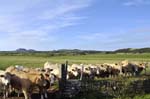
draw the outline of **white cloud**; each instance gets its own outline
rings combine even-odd
[[[145,5],[149,5],[150,3],[150,1],[148,0],[128,0],[124,2],[123,5],[128,6],[134,6]]]
[[[68,13],[74,13],[72,12],[78,10],[87,6],[88,5],[82,4],[84,5],[80,5],[74,4],[70,5],[66,3],[66,4],[59,5],[59,6],[53,9],[49,9],[43,12],[43,14],[39,16],[39,19],[43,19],[47,20],[54,19],[59,17],[63,17],[61,16],[67,14],[68,16]]]
[[[118,33],[91,33],[87,33],[84,35],[80,35],[76,38],[79,40],[75,40],[79,42],[77,46],[83,47],[81,48],[83,49],[94,49],[99,50],[97,49],[102,50],[115,50],[119,48],[135,48],[146,47],[150,44],[149,39],[150,41],[150,28],[148,27],[140,27],[142,28],[137,28],[129,30],[123,30]]]
[[[76,12],[83,8],[87,7],[91,4],[91,0],[54,0],[56,1],[48,0],[37,0],[29,1],[31,0],[21,1],[15,0],[12,2],[7,3],[9,2],[7,0],[0,3],[0,26],[1,24],[0,31],[1,35],[5,35],[7,37],[5,38],[0,37],[0,41],[1,49],[3,48],[11,48],[11,49],[20,47],[24,46],[28,48],[32,46],[34,49],[34,47],[38,48],[39,47],[43,44],[44,45],[49,45],[55,41],[57,40],[56,34],[54,34],[55,32],[56,31],[66,27],[72,26],[77,24],[81,24],[79,22],[79,20],[86,18],[83,16],[77,15],[77,13]],[[10,42],[12,43],[10,47]]]
[[[100,39],[106,39],[107,37],[108,36],[103,34],[105,33],[87,33],[84,35],[78,35],[77,39],[78,38],[84,40],[89,40],[90,41]]]

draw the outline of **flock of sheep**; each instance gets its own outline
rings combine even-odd
[[[47,89],[51,88],[55,82],[59,80],[61,75],[60,70],[61,72],[60,65],[61,64],[53,64],[49,62],[46,62],[43,68],[29,68],[22,66],[17,65],[8,67],[5,71],[1,70],[0,71],[0,85],[2,89],[3,87],[3,92],[4,98],[8,97],[11,92],[15,90],[21,91],[24,95],[25,99],[31,99],[31,95],[34,89],[37,88],[39,89],[39,94],[41,95],[41,99],[48,98],[47,93]],[[95,77],[99,78],[110,77],[115,77],[121,75],[127,76],[134,75],[139,75],[140,73],[141,72],[146,69],[146,63],[134,63],[126,60],[118,63],[109,64],[111,63],[97,64],[96,65],[90,64],[76,64],[68,65],[67,78],[68,79],[81,79],[79,80],[88,79],[94,79]]]

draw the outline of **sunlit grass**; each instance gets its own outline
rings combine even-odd
[[[49,61],[53,63],[65,63],[65,61],[69,61],[69,64],[75,63],[80,64],[80,63],[89,64],[99,64],[109,62],[107,63],[112,63],[119,62],[126,59],[129,60],[133,61],[150,62],[150,54],[148,53],[146,54],[95,54],[85,55],[69,56],[60,56],[44,57],[28,56],[0,56],[0,68],[3,69],[11,65],[22,65],[32,67],[43,67],[43,66],[46,61]]]

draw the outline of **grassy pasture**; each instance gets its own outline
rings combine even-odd
[[[119,62],[126,59],[132,61],[149,62],[150,62],[150,53],[146,53],[144,54],[92,54],[86,55],[66,56],[53,56],[49,57],[31,56],[25,56],[27,55],[21,56],[10,56],[6,55],[4,56],[0,56],[0,69],[4,69],[9,66],[14,65],[21,65],[31,67],[43,67],[44,63],[47,61],[49,61],[53,63],[65,63],[66,60],[70,61],[69,62],[69,64],[76,63],[81,64],[79,63],[92,64],[103,63],[107,62],[110,63]],[[117,98],[118,99],[150,99],[150,95],[148,94],[144,94],[146,95],[141,95],[130,98],[131,97]],[[94,96],[94,98],[93,99],[98,99],[100,98],[105,99],[106,97],[103,98],[98,95],[100,94],[96,95],[97,96],[99,97],[97,98],[95,96],[95,94],[96,93],[90,94],[88,95],[91,95],[87,97]],[[112,99],[113,98],[108,98],[106,99]],[[150,67],[148,71],[149,73],[150,69]],[[86,99],[90,99],[92,98],[88,98]]]
[[[121,61],[127,59],[127,60],[136,61],[146,62],[150,62],[150,53],[146,53],[144,54],[94,54],[84,55],[70,56],[72,55],[68,56],[57,56],[45,57],[29,56],[0,56],[0,69],[3,69],[7,67],[7,66],[14,65],[20,65],[32,67],[42,67],[45,62],[48,61],[52,62],[53,63],[64,63],[67,59],[71,65],[71,63],[75,63],[79,64],[81,63],[88,64],[92,63],[90,64],[106,63],[104,62],[112,63]]]

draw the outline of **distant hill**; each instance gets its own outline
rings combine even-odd
[[[14,51],[19,52],[36,52],[36,50],[32,49],[19,48]]]
[[[37,51],[33,49],[28,49],[20,48],[15,51],[16,52],[21,53],[19,52],[24,53],[49,53],[51,55],[55,55],[53,56],[58,55],[84,55],[89,54],[104,53],[108,54],[111,53],[150,53],[150,48],[138,48],[140,49],[134,48],[128,48],[120,49],[113,51],[104,51],[90,50],[86,50],[72,49],[63,49],[48,51]]]
[[[71,49],[63,49],[48,51],[37,51],[33,49],[17,48],[19,49],[17,49],[14,51],[0,51],[0,56],[38,56],[42,57],[57,56],[66,56],[73,55],[73,56],[77,55],[81,55],[94,54],[98,54],[102,53],[105,54],[120,53],[150,53],[150,48],[138,48],[140,49],[128,48],[120,49],[113,51],[101,51],[91,50],[87,50]]]
[[[136,49],[130,48],[127,48],[123,49],[119,49],[113,52],[118,53],[150,53],[150,48],[142,48]]]

